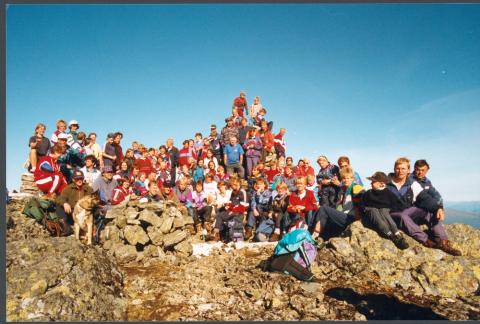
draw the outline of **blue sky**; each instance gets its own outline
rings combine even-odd
[[[173,137],[177,145],[197,131],[207,132],[212,122],[221,128],[225,117],[229,114],[232,100],[242,90],[246,90],[249,105],[257,94],[268,111],[267,118],[274,121],[274,130],[286,127],[287,152],[296,159],[305,155],[313,160],[322,153],[334,161],[341,155],[349,155],[354,168],[365,178],[378,170],[389,172],[396,157],[406,156],[413,160],[426,158],[431,164],[430,178],[447,201],[480,200],[480,47],[480,5],[378,4],[352,5],[303,4],[185,5],[8,5],[7,14],[7,188],[18,190],[23,163],[28,155],[27,142],[38,122],[46,123],[48,138],[54,130],[56,119],[78,120],[84,132],[96,131],[103,146],[107,132],[122,130],[125,148],[135,139],[149,146],[164,144],[166,138]]]

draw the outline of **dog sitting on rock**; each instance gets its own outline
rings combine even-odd
[[[80,241],[80,231],[86,232],[87,245],[91,245],[92,243],[94,220],[93,210],[100,205],[100,197],[97,191],[80,199],[77,203],[74,208],[73,214],[74,228],[75,238]],[[85,236],[82,237],[85,238]]]

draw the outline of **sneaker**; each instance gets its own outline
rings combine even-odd
[[[443,240],[435,240],[437,244],[437,248],[451,255],[457,256],[461,256],[462,255],[460,250],[454,248],[450,245],[450,241],[445,239]]]
[[[409,246],[404,237],[400,234],[398,235],[392,235],[391,239],[392,241],[398,249],[403,250],[407,249]]]
[[[427,241],[421,243],[426,247],[431,248],[436,248],[437,246],[434,242],[429,239],[427,239]]]

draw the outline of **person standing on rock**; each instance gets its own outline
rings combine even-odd
[[[113,147],[114,145],[116,160],[115,158],[114,165],[115,165],[114,170],[119,170],[121,166],[121,162],[123,161],[124,157],[123,150],[121,144],[121,139],[123,138],[123,134],[121,132],[117,132],[114,134]]]
[[[247,101],[246,98],[246,93],[243,91],[241,91],[238,97],[235,98],[233,102],[232,108],[237,110],[238,111],[238,115],[243,118],[246,111],[247,111],[248,107]]]
[[[230,144],[225,146],[224,155],[224,163],[226,167],[228,175],[231,177],[234,172],[238,172],[240,178],[243,179],[245,175],[244,169],[242,163],[243,165],[243,158],[244,152],[241,146],[237,142],[237,137],[231,135],[229,143]]]
[[[221,131],[221,143],[223,151],[223,154],[225,154],[225,147],[229,144],[230,140],[231,137],[235,137],[237,141],[235,142],[239,143],[239,137],[240,135],[238,129],[234,126],[233,119],[232,117],[229,117],[225,119],[226,125]]]
[[[176,181],[176,168],[178,167],[179,161],[179,149],[174,146],[174,142],[172,138],[168,138],[166,141],[166,145],[167,151],[169,155],[171,164],[171,168],[170,172],[171,178],[171,183],[170,183],[172,187],[175,185]]]
[[[365,226],[373,229],[381,236],[389,239],[401,250],[408,248],[408,244],[405,240],[394,221],[390,215],[390,211],[396,211],[399,209],[398,202],[395,195],[385,187],[389,180],[388,176],[384,173],[379,171],[374,173],[373,176],[366,178],[370,180],[372,189],[367,191],[362,197],[362,201],[364,208],[364,212],[362,216],[362,222]]]
[[[91,194],[93,191],[91,187],[84,182],[84,175],[82,171],[76,170],[73,174],[73,182],[68,185],[56,199],[56,213],[64,222],[64,224],[69,225],[65,235],[69,235],[68,233],[72,234],[71,226],[73,225],[73,221],[72,214],[75,206],[78,201],[85,196]]]
[[[401,229],[408,235],[427,247],[440,249],[449,254],[457,256],[461,255],[461,252],[451,246],[442,222],[445,216],[442,201],[438,197],[432,194],[432,190],[424,188],[414,177],[409,177],[410,165],[409,159],[403,157],[396,160],[394,166],[394,173],[390,173],[390,181],[387,185],[388,189],[395,194],[399,202],[402,207],[401,211],[391,213],[392,218],[399,223]],[[421,223],[427,225],[431,237],[420,228]],[[427,172],[422,173],[418,172],[421,178],[425,177]]]
[[[29,138],[29,144],[30,149],[29,158],[29,172],[34,173],[36,168],[37,163],[39,159],[47,155],[51,147],[50,142],[48,138],[44,136],[46,130],[46,126],[42,123],[38,123],[35,128],[35,135]]]

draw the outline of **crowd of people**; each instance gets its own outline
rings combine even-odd
[[[395,160],[393,172],[388,175],[380,171],[367,178],[371,181],[371,189],[366,191],[358,173],[354,171],[347,156],[338,157],[336,164],[323,154],[316,159],[319,169],[317,174],[308,158],[294,159],[286,154],[285,127],[273,132],[273,122],[267,119],[267,109],[261,105],[259,97],[255,97],[251,106],[247,104],[246,94],[242,91],[233,101],[231,113],[225,120],[225,126],[218,132],[215,123],[210,126],[208,137],[197,131],[193,138],[183,140],[181,148],[175,147],[173,138],[169,138],[159,147],[147,147],[135,140],[129,148],[122,147],[123,133],[110,132],[103,147],[98,144],[96,132],[82,132],[76,119],[68,122],[58,119],[55,132],[49,138],[45,137],[46,126],[40,123],[29,141],[30,152],[28,170],[33,173],[37,186],[48,198],[55,199],[59,216],[71,225],[71,214],[75,203],[85,195],[97,190],[103,203],[97,217],[102,217],[107,209],[128,199],[137,198],[142,202],[174,200],[181,211],[194,219],[194,232],[214,241],[240,239],[262,241],[276,241],[291,230],[298,228],[308,229],[314,238],[326,239],[341,234],[350,223],[359,220],[395,244],[400,249],[409,248],[402,231],[427,247],[440,249],[452,255],[461,255],[460,251],[451,246],[442,223],[445,216],[441,196],[426,176],[429,169],[427,161],[417,160],[411,173],[409,160],[403,157]],[[420,225],[426,225],[428,230],[424,231]]]

